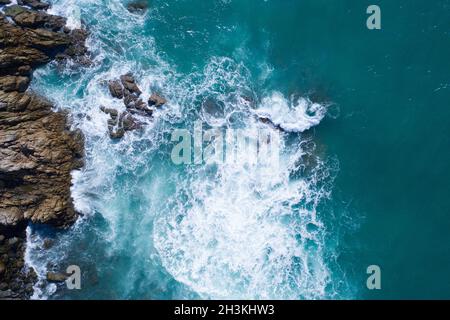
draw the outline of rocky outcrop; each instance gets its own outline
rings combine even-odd
[[[26,270],[23,263],[25,228],[29,222],[64,228],[72,224],[77,218],[70,193],[71,181],[71,171],[83,166],[84,140],[80,131],[70,131],[66,112],[52,112],[53,105],[46,99],[32,92],[28,89],[33,69],[54,59],[82,61],[87,51],[83,43],[87,33],[83,30],[70,31],[64,28],[66,19],[31,9],[42,10],[49,6],[37,0],[26,1],[22,0],[17,3],[26,5],[30,8],[14,5],[5,8],[5,14],[0,14],[0,240],[0,298],[26,298],[30,296],[35,279],[34,270]],[[5,15],[11,18],[13,23],[7,20]]]
[[[116,109],[100,107],[101,110],[110,116],[108,123],[109,134],[112,139],[119,139],[123,137],[127,131],[131,131],[142,128],[143,124],[136,119],[133,115],[138,115],[146,117],[152,117],[155,108],[161,108],[167,101],[167,100],[155,93],[151,95],[147,105],[140,97],[142,93],[135,80],[134,76],[130,73],[120,76],[120,79],[111,80],[107,83],[110,94],[115,98],[122,100],[126,108],[126,111],[121,113]]]
[[[148,101],[148,104],[151,106],[160,107],[167,103],[167,100],[156,93],[153,93],[150,97]]]
[[[52,15],[42,12],[38,11],[34,11],[18,5],[13,5],[7,7],[4,12],[6,16],[10,17],[18,26],[32,28],[43,28],[43,27],[51,29],[55,31],[62,29],[66,23],[66,19],[61,17]]]

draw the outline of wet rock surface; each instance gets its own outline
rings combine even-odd
[[[70,226],[77,218],[70,193],[71,181],[71,171],[83,167],[84,141],[82,132],[70,130],[67,114],[63,112],[52,112],[53,104],[28,89],[33,69],[54,59],[83,62],[87,52],[84,42],[88,33],[84,30],[63,30],[66,19],[39,11],[48,8],[47,4],[36,0],[20,1],[17,3],[28,6],[12,5],[4,8],[5,15],[0,13],[0,299],[25,299],[31,296],[36,278],[35,272],[24,265],[25,229],[28,223],[47,224],[62,228]]]
[[[131,73],[123,75],[118,79],[108,81],[107,83],[109,91],[112,97],[122,100],[127,111],[121,112],[113,108],[99,107],[102,111],[110,116],[108,120],[108,128],[111,139],[119,139],[123,137],[127,131],[131,131],[141,129],[144,125],[134,116],[152,117],[156,108],[161,108],[168,100],[155,93],[153,93],[146,104],[141,97],[142,92],[138,86],[134,77]]]

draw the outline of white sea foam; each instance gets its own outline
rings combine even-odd
[[[286,131],[293,132],[302,132],[309,129],[314,126],[318,125],[325,115],[326,113],[326,107],[318,103],[314,103],[306,98],[299,98],[296,100],[289,100],[283,96],[280,92],[273,92],[270,96],[263,98],[261,105],[256,111],[257,115],[261,117],[266,117],[270,119],[272,123]]]

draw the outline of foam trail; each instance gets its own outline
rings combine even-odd
[[[256,109],[256,114],[261,117],[267,117],[276,125],[286,131],[293,132],[302,132],[308,130],[312,127],[318,125],[325,115],[326,113],[326,107],[318,103],[313,103],[305,98],[300,98],[296,101],[288,101],[280,92],[275,92],[263,99],[260,107]]]

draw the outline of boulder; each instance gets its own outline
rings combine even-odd
[[[151,106],[160,107],[167,103],[167,100],[163,97],[156,93],[153,93],[150,97],[148,101],[148,104]]]
[[[120,117],[119,122],[124,131],[130,131],[138,129],[141,127],[140,123],[130,114],[126,112],[123,112]]]
[[[140,89],[138,87],[132,74],[128,73],[130,74],[122,75],[120,78],[121,82],[124,87],[129,93],[134,94],[138,96],[142,93]]]
[[[117,80],[112,80],[108,82],[108,87],[111,94],[114,98],[122,99],[124,96],[123,88],[121,82]]]
[[[116,119],[118,116],[118,111],[115,109],[111,108],[107,108],[102,106],[101,108],[100,106],[101,111],[103,111],[105,113],[110,115],[112,119]]]

